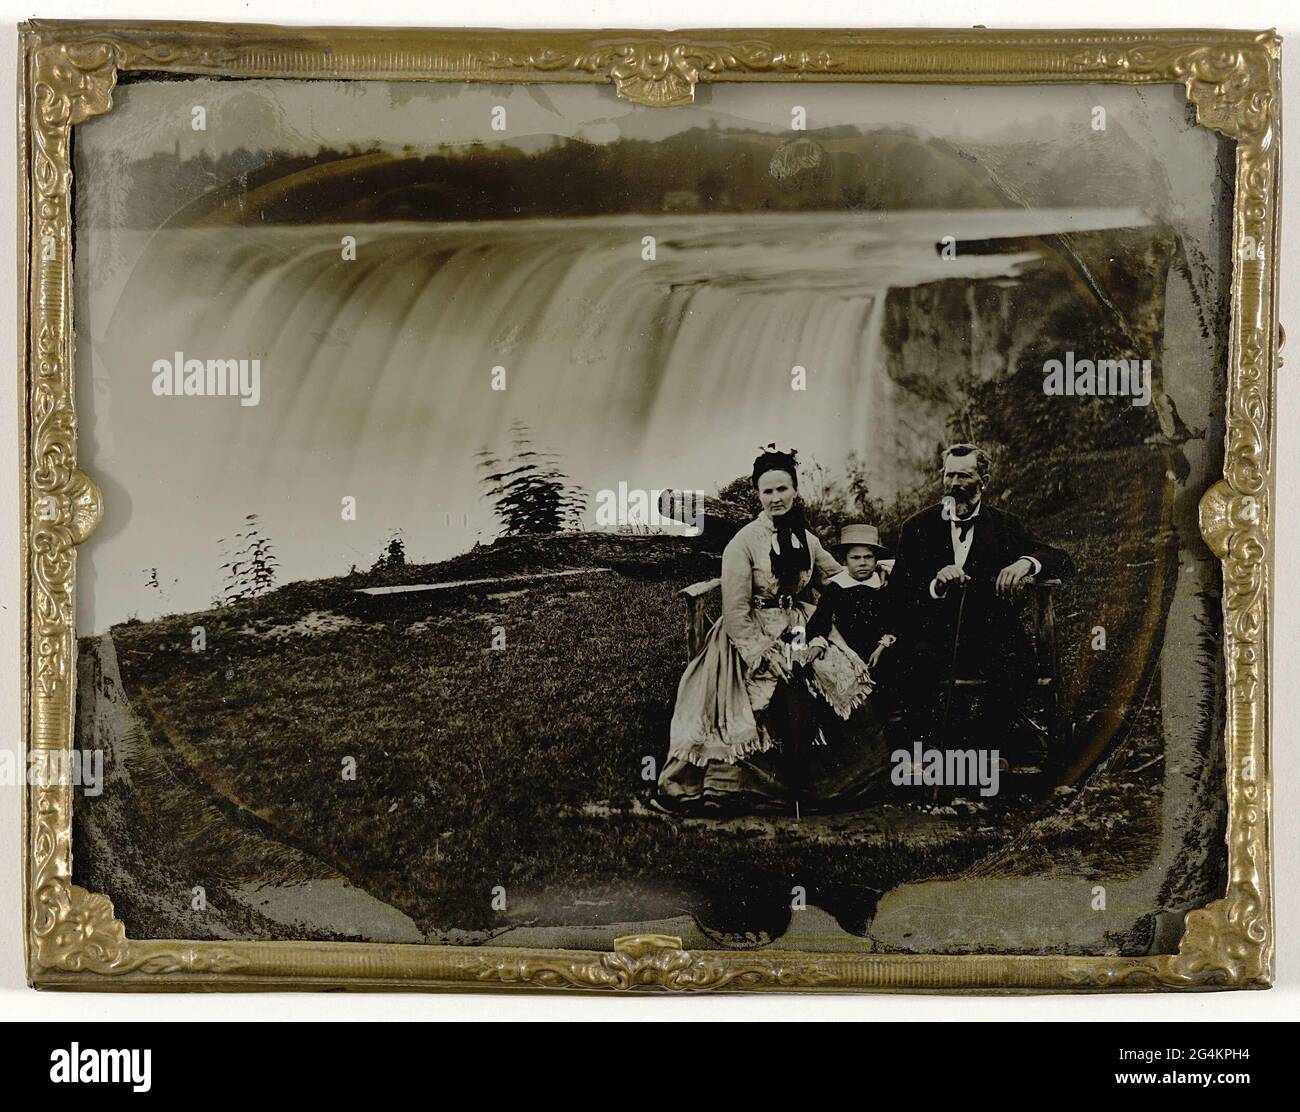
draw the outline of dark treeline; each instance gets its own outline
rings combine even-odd
[[[526,152],[508,141],[441,147],[432,153],[323,149],[311,156],[247,150],[181,159],[177,151],[125,163],[130,178],[128,223],[140,227],[207,219],[288,223],[346,221],[420,220],[439,221],[664,212],[859,211],[993,206],[1000,202],[978,166],[935,143],[898,128],[862,133],[853,126],[785,134],[713,127],[692,129],[659,141],[625,139],[604,145],[556,136],[549,146]]]

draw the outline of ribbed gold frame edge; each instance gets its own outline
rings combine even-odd
[[[1227,722],[1228,879],[1223,897],[1189,914],[1178,953],[1151,957],[858,955],[844,953],[689,951],[672,936],[640,935],[615,940],[610,952],[350,943],[129,940],[107,897],[71,884],[72,787],[66,782],[28,787],[24,796],[24,937],[29,980],[35,987],[110,990],[416,989],[779,990],[989,993],[1000,992],[1258,988],[1271,984],[1274,952],[1270,862],[1269,662],[1274,393],[1280,343],[1275,303],[1280,150],[1280,40],[1275,33],[1213,30],[640,30],[552,31],[287,27],[198,23],[32,21],[20,27],[20,354],[24,669],[23,722],[28,751],[72,749],[75,699],[75,552],[103,516],[101,492],[77,466],[73,360],[70,128],[110,109],[118,75],[137,72],[253,77],[612,83],[618,94],[638,104],[668,108],[692,102],[698,84],[719,81],[825,81],[1019,84],[1064,81],[1183,85],[1201,123],[1236,141],[1231,332],[1224,475],[1201,498],[1202,535],[1223,564]]]

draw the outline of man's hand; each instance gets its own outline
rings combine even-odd
[[[934,581],[937,593],[945,591],[952,582],[965,582],[967,578],[963,570],[955,564],[950,564],[939,571],[936,575]]]
[[[1033,574],[1034,566],[1030,560],[1022,558],[1000,570],[996,581],[995,589],[998,596],[1004,599],[1011,599],[1022,586],[1025,580]]]

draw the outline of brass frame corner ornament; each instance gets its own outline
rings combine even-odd
[[[21,130],[25,248],[19,261],[26,298],[20,364],[24,392],[25,734],[29,754],[72,749],[75,699],[75,552],[103,516],[103,496],[77,465],[73,386],[71,130],[109,109],[121,73],[313,79],[606,83],[632,104],[662,108],[691,104],[701,82],[857,82],[995,84],[1092,81],[1134,85],[1181,84],[1201,123],[1236,141],[1234,260],[1224,475],[1201,500],[1202,534],[1224,568],[1228,878],[1223,898],[1189,914],[1178,953],[1139,958],[994,955],[970,956],[686,950],[679,939],[650,934],[620,938],[605,952],[391,944],[130,940],[107,898],[72,884],[72,785],[60,777],[25,788],[25,911],[29,978],[46,988],[572,988],[596,991],[778,989],[983,992],[1266,987],[1272,979],[1273,935],[1270,860],[1269,670],[1273,400],[1278,341],[1275,294],[1278,226],[1279,40],[1272,31],[647,31],[555,32],[289,28],[252,25],[35,21],[22,27]]]

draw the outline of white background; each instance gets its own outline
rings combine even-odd
[[[1276,443],[1279,497],[1274,510],[1277,572],[1274,677],[1274,849],[1278,937],[1278,986],[1266,993],[1005,998],[752,996],[656,999],[486,995],[157,995],[36,993],[25,986],[21,943],[19,789],[0,786],[0,1019],[418,1019],[484,1020],[507,1017],[541,1020],[782,1019],[1249,1020],[1300,1016],[1300,979],[1295,960],[1300,940],[1296,892],[1300,764],[1294,739],[1300,722],[1300,689],[1290,656],[1300,639],[1300,520],[1294,510],[1300,479],[1300,365],[1279,372]],[[858,0],[820,0],[816,6],[769,0],[670,0],[581,3],[475,0],[474,27],[921,27],[1197,27],[1276,28],[1285,39],[1283,88],[1297,88],[1300,31],[1278,2],[1188,0],[1103,0],[1057,6],[1003,0],[989,3],[900,0],[881,6]],[[0,150],[15,151],[16,23],[27,18],[168,19],[332,25],[458,25],[468,9],[449,0],[359,5],[327,0],[283,0],[239,3],[222,0],[150,0],[42,4],[35,11],[5,1],[0,19]],[[17,752],[20,731],[19,590],[17,483],[16,262],[10,237],[0,272],[0,362],[10,383],[0,388],[0,693],[0,745]],[[1297,343],[1296,290],[1285,244],[1294,243],[1300,169],[1285,150],[1281,317]],[[16,171],[0,174],[0,220],[13,220]]]

